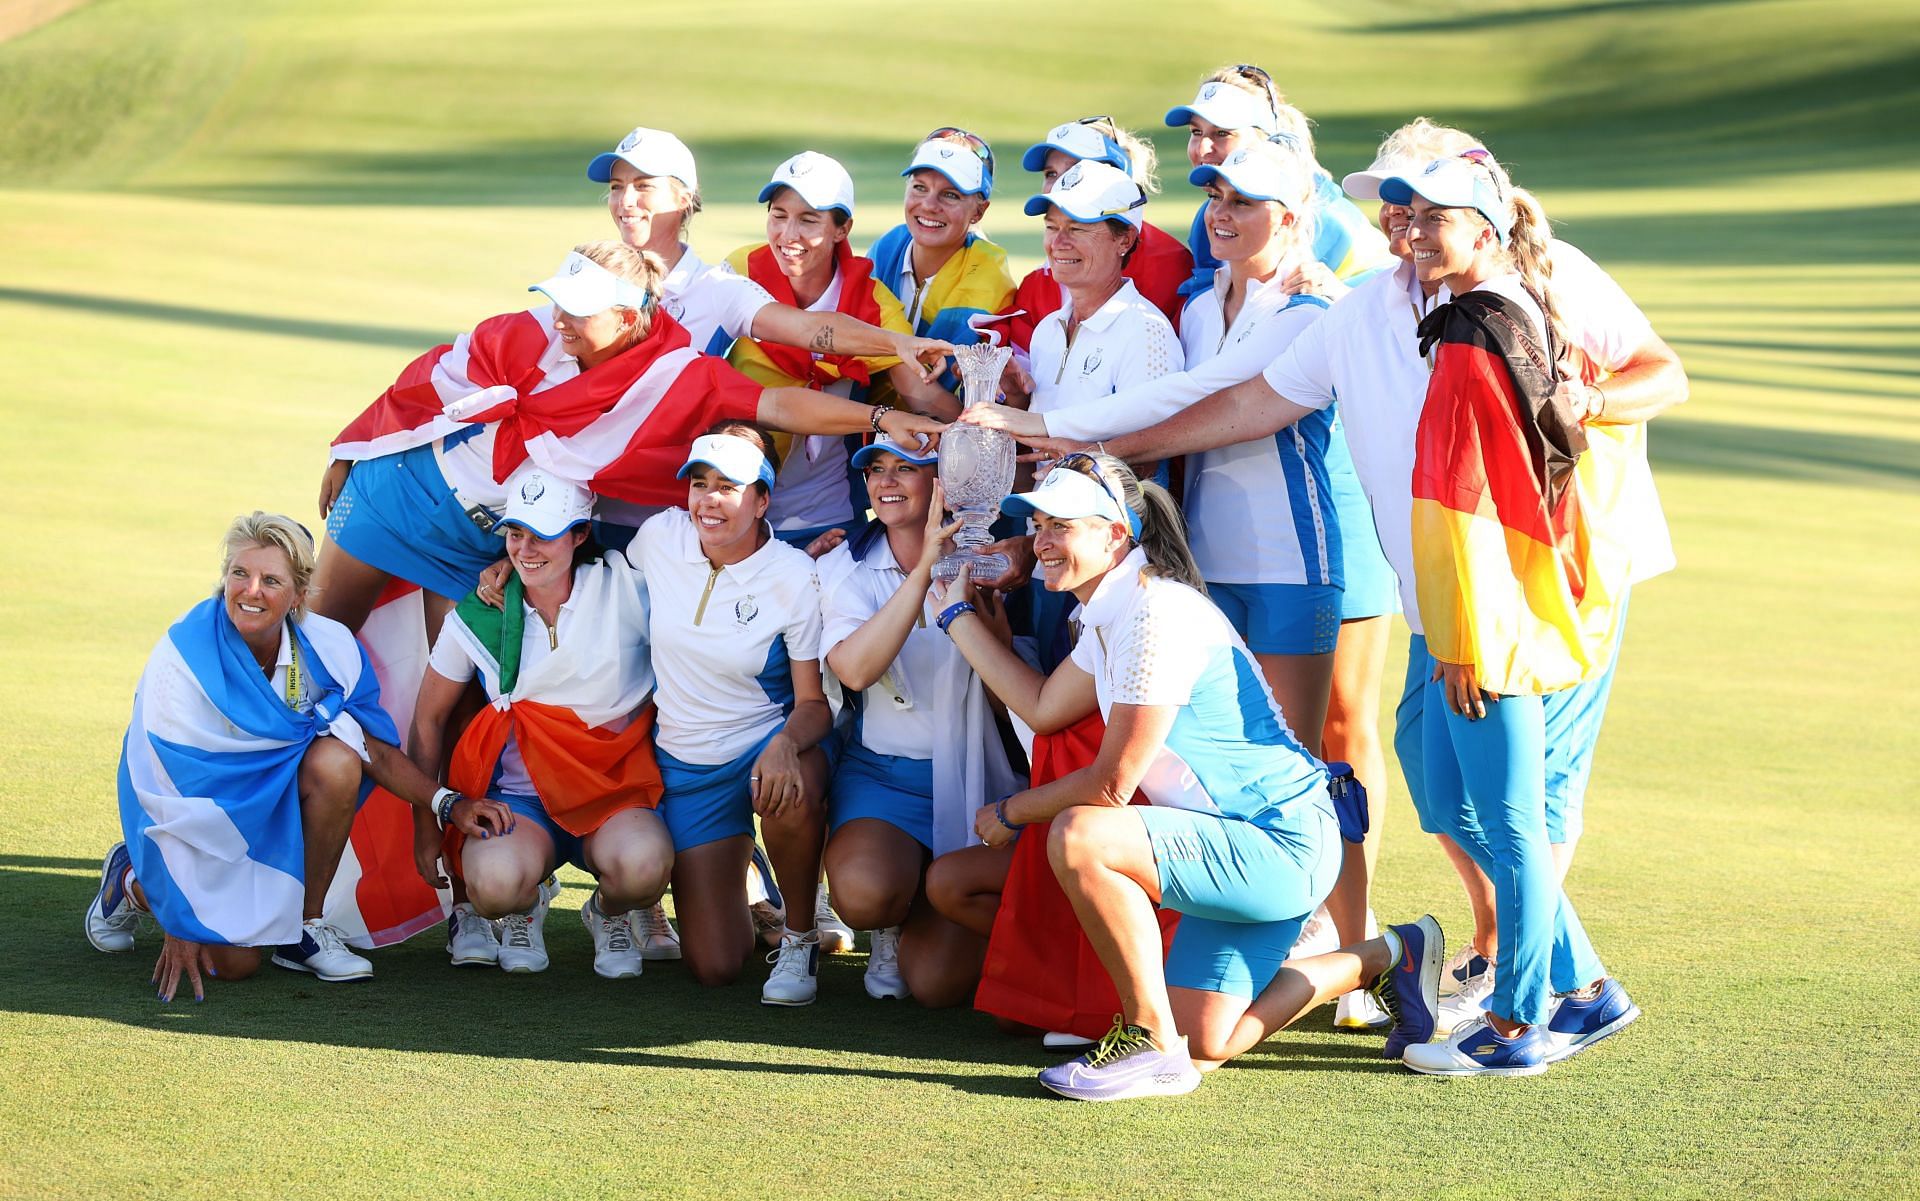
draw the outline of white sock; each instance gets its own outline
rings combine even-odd
[[[1393,970],[1393,965],[1398,963],[1404,952],[1404,942],[1395,930],[1388,928],[1381,933],[1381,937],[1385,942],[1390,954],[1390,963],[1386,972],[1381,973],[1382,977]]]

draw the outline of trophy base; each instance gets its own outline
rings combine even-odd
[[[932,576],[937,583],[946,584],[957,578],[962,568],[969,568],[969,581],[996,580],[1010,570],[1012,565],[1009,556],[999,552],[983,552],[961,548],[937,561]]]

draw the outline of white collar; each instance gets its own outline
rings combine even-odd
[[[1144,550],[1136,545],[1121,562],[1104,576],[1093,594],[1080,609],[1080,621],[1086,627],[1107,627],[1119,619],[1132,599],[1137,588],[1144,584],[1140,574],[1148,562]]]
[[[1121,286],[1096,312],[1080,320],[1080,328],[1097,333],[1102,332],[1116,321],[1123,312],[1141,299],[1133,281],[1123,277]],[[1067,326],[1072,305],[1072,296],[1065,287],[1061,286],[1062,304],[1042,319],[1041,323],[1056,322],[1064,332]]]
[[[681,257],[663,281],[661,286],[663,294],[674,295],[685,289],[706,266],[689,244],[681,243]]]
[[[768,535],[767,540],[748,557],[736,563],[724,565],[721,569],[744,584],[774,565],[786,547],[772,532],[771,527],[763,519],[762,524]],[[687,562],[711,567],[711,563],[700,543],[697,528],[693,523],[692,514],[687,510],[680,510],[686,518],[686,527],[688,535]]]

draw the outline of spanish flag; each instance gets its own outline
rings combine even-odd
[[[1510,299],[1489,291],[1474,291],[1434,310],[1419,326],[1420,347],[1433,369],[1416,437],[1412,529],[1417,598],[1429,650],[1442,663],[1473,664],[1482,688],[1501,695],[1545,694],[1575,685],[1604,670],[1617,629],[1620,599],[1628,585],[1628,550],[1608,520],[1625,477],[1626,460],[1612,440],[1593,444],[1557,385],[1554,356],[1541,347],[1529,316]]]

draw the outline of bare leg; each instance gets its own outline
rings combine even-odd
[[[1157,866],[1144,824],[1138,816],[1123,809],[1074,806],[1053,819],[1048,846],[1051,864],[1092,946],[1115,984],[1126,1020],[1150,1032],[1156,1046],[1165,1049],[1177,1032],[1163,970],[1161,933],[1153,908],[1160,898]]]
[[[1320,745],[1327,715],[1334,668],[1335,654],[1290,655],[1276,654],[1255,654],[1256,658],[1292,733],[1302,746],[1310,750]]]
[[[824,754],[814,747],[799,756],[805,783],[801,798],[776,816],[761,818],[761,829],[775,876],[785,900],[788,929],[803,933],[815,928],[814,910],[825,838],[827,770]]]
[[[1205,1072],[1244,1052],[1313,1009],[1357,988],[1365,987],[1393,964],[1385,939],[1377,937],[1355,946],[1301,960],[1288,960],[1265,990],[1248,1004],[1224,994],[1174,989],[1174,999],[1195,1065]]]
[[[959,849],[935,859],[927,871],[925,889],[929,902],[941,916],[983,939],[990,937],[1012,861],[1012,849],[978,846]]]
[[[1576,839],[1570,839],[1564,842],[1550,844],[1557,881],[1563,886],[1574,858],[1578,843]]]
[[[849,821],[836,830],[826,848],[824,858],[826,870],[834,882],[833,900],[837,911],[855,929],[872,930],[904,925],[916,898],[927,861],[927,852],[912,836],[882,820],[866,818]]]
[[[390,578],[387,573],[362,562],[328,539],[321,547],[311,584],[311,611],[340,622],[356,633],[371,611]]]
[[[697,981],[709,987],[727,985],[737,978],[755,941],[746,903],[746,878],[752,842],[750,836],[738,835],[678,852],[670,879],[682,936],[683,960]]]
[[[955,923],[935,911],[924,896],[913,905],[904,927],[900,949],[900,970],[914,998],[929,1009],[969,1005],[978,986],[987,946],[987,938]]]
[[[582,840],[585,864],[599,878],[598,905],[603,915],[614,917],[655,904],[666,890],[674,860],[671,838],[660,815],[652,809],[632,808],[614,813],[600,828]]]
[[[535,822],[522,818],[511,833],[484,839],[465,839],[461,851],[461,873],[466,878],[469,900],[480,917],[492,919],[528,912],[539,903],[539,886],[557,866],[557,853],[549,833]]]
[[[321,916],[324,902],[350,834],[358,798],[362,765],[357,753],[336,738],[325,736],[313,740],[300,763],[299,786],[306,876],[302,919],[310,920]]]
[[[1339,880],[1325,903],[1343,946],[1363,940],[1371,883],[1377,862],[1385,810],[1387,769],[1378,724],[1381,684],[1391,630],[1391,618],[1377,617],[1343,622],[1335,652],[1331,694],[1322,741],[1322,757],[1328,762],[1349,762],[1368,795],[1369,831],[1363,844],[1344,844],[1343,866]]]

